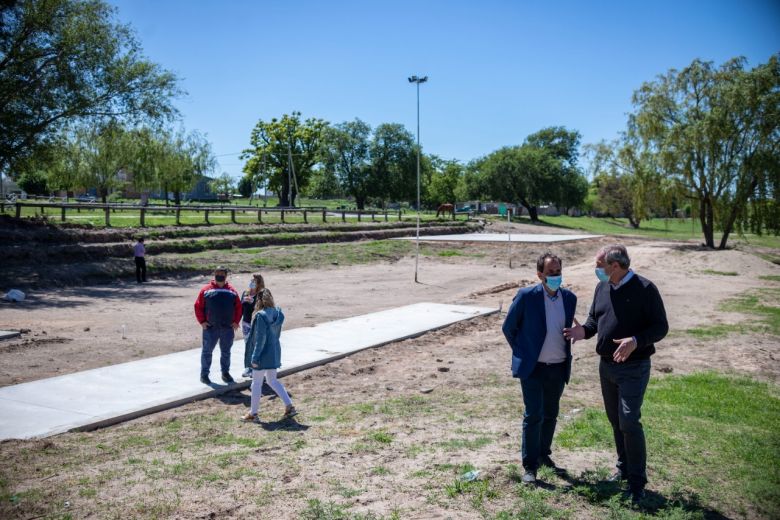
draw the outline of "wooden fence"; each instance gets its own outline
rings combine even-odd
[[[153,213],[175,214],[176,224],[181,225],[181,212],[203,213],[205,223],[210,225],[209,214],[230,212],[231,222],[236,223],[236,213],[257,213],[257,222],[262,223],[262,214],[278,213],[283,224],[286,214],[302,214],[304,222],[308,223],[309,215],[321,216],[323,222],[327,222],[328,214],[340,215],[342,221],[346,223],[346,217],[356,215],[359,222],[363,217],[370,216],[371,221],[376,221],[378,216],[386,221],[390,220],[388,211],[364,210],[329,210],[323,207],[293,208],[271,208],[251,206],[216,205],[194,205],[178,206],[150,205],[146,206],[118,203],[82,203],[22,202],[15,202],[0,202],[0,212],[5,212],[5,206],[15,206],[15,216],[20,219],[23,208],[39,208],[42,215],[48,210],[53,213],[60,212],[61,221],[66,222],[66,214],[67,210],[79,212],[83,210],[103,211],[106,227],[111,226],[111,214],[118,211],[125,212],[138,212],[140,217],[140,227],[146,227],[146,214]],[[399,209],[397,213],[398,221],[402,220],[402,213]]]

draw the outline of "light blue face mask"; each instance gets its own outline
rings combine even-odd
[[[600,267],[595,269],[595,273],[600,282],[605,282],[609,280],[609,275],[607,275],[604,269]]]
[[[255,289],[256,287],[256,282],[253,280],[254,281],[250,282],[249,287],[251,289]]]
[[[546,278],[545,285],[552,291],[557,291],[560,287],[562,283],[562,275],[556,276],[547,276]]]

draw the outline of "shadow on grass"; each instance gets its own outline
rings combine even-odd
[[[644,498],[637,505],[632,505],[621,483],[608,481],[599,479],[595,472],[586,472],[578,477],[567,474],[559,476],[571,486],[569,491],[578,495],[592,504],[613,508],[623,505],[627,509],[631,509],[639,513],[667,518],[672,510],[680,511],[702,517],[708,520],[729,520],[726,516],[701,504],[698,497],[695,493],[681,493],[668,497],[651,490],[647,490]],[[548,489],[555,487],[547,483]]]
[[[311,426],[299,423],[294,417],[292,418],[283,418],[276,421],[266,422],[261,422],[260,425],[266,431],[307,431]]]

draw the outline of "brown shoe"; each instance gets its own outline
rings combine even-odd
[[[283,418],[286,419],[292,418],[298,414],[298,412],[294,406],[292,405],[286,407],[285,412]]]
[[[242,416],[240,420],[244,422],[258,422],[258,417],[256,414],[252,414],[248,411],[246,414]]]

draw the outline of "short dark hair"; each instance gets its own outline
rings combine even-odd
[[[226,274],[228,273],[228,269],[226,267],[222,266],[219,266],[214,269],[214,273],[221,272],[225,272]]]
[[[556,260],[562,268],[563,264],[561,258],[548,251],[539,256],[537,260],[537,272],[544,272],[544,265],[547,259]]]

